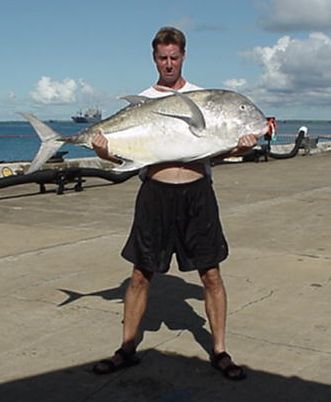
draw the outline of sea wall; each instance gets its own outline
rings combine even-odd
[[[110,162],[104,161],[97,157],[87,157],[85,158],[63,159],[63,161],[47,162],[43,167],[44,170],[49,169],[62,169],[78,167],[83,168],[91,168],[107,170],[111,169],[114,165]],[[20,175],[25,174],[28,169],[30,165],[30,161],[18,161],[16,162],[10,162],[0,163],[0,177],[7,177],[11,175]]]

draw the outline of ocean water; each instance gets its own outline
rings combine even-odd
[[[0,162],[23,161],[31,161],[39,148],[40,142],[39,138],[29,123],[24,121],[14,121],[12,122],[0,122]],[[308,134],[312,137],[318,137],[325,136],[330,138],[320,139],[320,141],[331,141],[331,121],[310,121],[290,120],[286,121],[282,120],[277,122],[278,123],[276,140],[273,144],[279,144],[294,143],[296,135],[300,127],[304,126],[308,127]],[[89,126],[86,124],[79,124],[69,121],[45,122],[59,133],[65,135],[71,135],[75,134]],[[64,158],[79,158],[95,156],[93,151],[81,147],[70,145],[65,145],[60,149],[67,152]]]
[[[22,121],[15,121],[11,122],[0,122],[0,162],[4,161],[8,162],[13,161],[28,161],[32,160],[39,148],[40,144],[40,140],[32,127],[28,122]],[[68,136],[76,134],[88,126],[88,124],[79,124],[69,121],[54,121],[45,123],[59,133]],[[60,151],[64,151],[68,152],[65,156],[65,158],[78,158],[95,156],[95,152],[85,148],[66,144],[61,147]]]

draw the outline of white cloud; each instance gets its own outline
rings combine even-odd
[[[214,24],[207,22],[206,23],[202,22],[198,22],[189,16],[185,16],[180,19],[172,22],[170,25],[178,28],[184,31],[189,31],[210,32],[217,32],[221,31],[221,32],[225,30],[225,27],[221,24]]]
[[[306,31],[323,31],[331,29],[331,0],[271,0],[264,12],[260,20],[260,24],[264,29],[277,32]]]
[[[300,104],[315,105],[324,105],[331,104],[331,37],[321,33],[311,33],[305,40],[293,39],[288,36],[284,36],[278,40],[274,46],[270,47],[257,47],[247,52],[243,53],[244,56],[253,60],[259,64],[262,69],[262,74],[256,87],[251,90],[253,97],[266,103],[280,106]]]
[[[196,26],[196,24],[194,20],[190,17],[189,16],[185,16],[175,21],[173,21],[168,25],[176,27],[178,29],[185,31],[194,30]]]
[[[89,84],[83,80],[80,79],[78,82],[78,84],[82,94],[84,94],[92,96],[96,96],[96,90]]]
[[[79,103],[80,104],[85,104],[97,103],[101,101],[104,95],[95,90],[89,83],[81,79],[75,80],[71,78],[68,78],[61,81],[59,80],[53,79],[47,76],[42,76],[39,81],[38,81],[34,90],[30,92],[30,96],[37,105],[62,105]]]
[[[16,93],[13,91],[9,91],[7,95],[9,101],[11,102],[15,102],[17,98]]]
[[[238,90],[243,88],[247,83],[248,82],[244,79],[239,79],[233,78],[235,79],[229,79],[225,81],[224,82],[225,87],[229,88],[229,89],[237,91]]]
[[[61,81],[52,80],[51,78],[46,76],[42,76],[38,82],[34,91],[31,92],[30,95],[35,102],[41,104],[67,104],[75,102],[76,98],[77,84],[74,79],[65,79]]]
[[[288,55],[288,48],[291,41],[290,37],[284,36],[278,40],[276,44],[272,47],[255,47],[252,51],[243,52],[242,55],[253,60],[262,67],[263,72],[261,80],[261,84],[267,88],[271,89],[276,88],[280,89],[283,88],[288,88],[289,82],[288,83],[289,78],[282,70],[283,64],[286,57],[286,52]]]

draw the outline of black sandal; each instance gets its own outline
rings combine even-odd
[[[222,372],[225,377],[232,380],[241,380],[247,377],[244,368],[235,364],[232,360],[231,356],[225,351],[217,354],[213,353],[211,360],[211,365],[216,369]]]
[[[121,356],[123,362],[116,364],[110,359],[104,359],[95,364],[92,369],[94,373],[100,375],[113,373],[120,370],[136,365],[140,363],[140,359],[135,355],[135,350],[130,352],[125,351],[122,347],[114,353]]]

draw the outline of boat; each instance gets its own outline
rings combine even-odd
[[[100,109],[96,108],[88,108],[84,113],[80,110],[77,114],[71,117],[74,122],[79,123],[95,123],[101,121],[102,117],[102,113]]]

